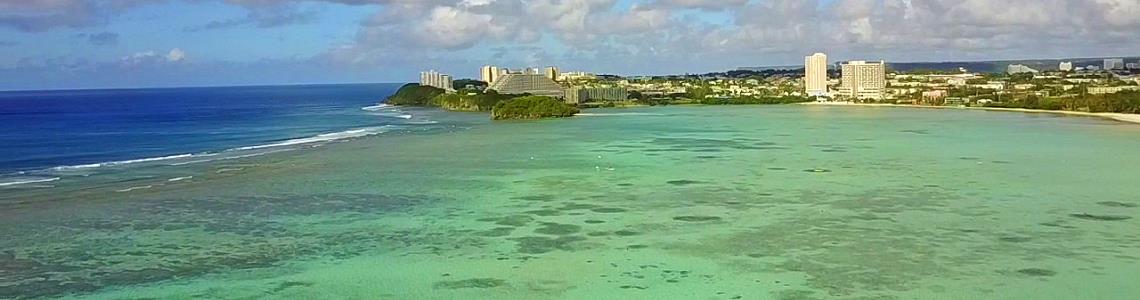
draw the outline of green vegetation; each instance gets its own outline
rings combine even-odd
[[[458,79],[453,81],[454,88],[459,89],[463,89],[467,87],[467,86],[471,86],[477,89],[482,89],[487,87],[488,83],[483,81],[471,79]]]
[[[497,120],[520,119],[536,119],[552,117],[569,117],[579,112],[577,107],[570,105],[551,97],[541,96],[525,96],[499,102],[494,105],[492,112],[492,119]]]
[[[499,102],[522,96],[523,95],[503,94],[499,94],[492,90],[485,92],[481,92],[474,90],[462,90],[457,93],[451,94],[441,94],[432,99],[429,103],[430,106],[437,106],[448,110],[465,111],[490,111]]]
[[[1020,108],[1033,109],[1097,112],[1128,113],[1140,113],[1140,92],[1134,91],[1127,91],[1112,94],[1086,95],[1075,97],[1042,97],[1031,95],[1025,98],[1001,103],[989,103],[986,107]]]
[[[432,99],[446,92],[442,89],[428,86],[423,86],[414,83],[410,83],[403,86],[393,95],[384,102],[392,105],[405,106],[429,106]]]

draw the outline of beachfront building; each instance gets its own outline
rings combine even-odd
[[[565,98],[565,92],[562,86],[544,75],[529,72],[525,73],[509,73],[495,79],[493,83],[488,86],[487,90],[494,90],[501,94],[528,94],[561,98]]]
[[[549,66],[544,69],[544,75],[548,78],[554,81],[559,81],[559,75],[560,77],[559,69],[555,66]]]
[[[883,99],[886,86],[885,67],[885,62],[852,61],[841,65],[841,84],[838,92],[840,96],[855,99]]]
[[[1105,70],[1115,70],[1124,69],[1125,67],[1124,60],[1122,59],[1104,59],[1104,63],[1103,68]]]
[[[627,101],[629,93],[627,89],[623,87],[602,87],[600,88],[573,88],[567,89],[565,99],[567,103],[573,104],[584,103],[590,101]]]
[[[597,79],[596,74],[587,72],[565,72],[560,74],[559,78],[563,80],[592,80]]]
[[[481,76],[481,80],[487,83],[488,85],[495,81],[496,78],[500,76],[500,69],[495,66],[488,66],[490,65],[482,67],[480,72]]]
[[[812,55],[805,57],[805,73],[804,82],[806,95],[811,96],[827,96],[828,92],[827,85],[828,81],[827,76],[827,56],[822,53],[816,53]]]
[[[1099,86],[1097,87],[1088,87],[1087,92],[1090,94],[1112,94],[1121,92],[1126,91],[1140,91],[1140,86]]]
[[[442,89],[446,91],[454,91],[452,84],[452,78],[450,75],[438,73],[434,69],[426,72],[421,72],[420,85],[425,86],[430,86]]]
[[[1068,72],[1073,71],[1074,67],[1073,68],[1073,64],[1070,60],[1070,62],[1060,62],[1059,66],[1059,70],[1062,71]]]

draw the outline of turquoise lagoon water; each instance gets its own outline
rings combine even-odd
[[[809,106],[680,107],[588,110],[584,116],[555,120],[492,123],[482,114],[417,111],[438,124],[329,143],[311,149],[184,166],[136,171],[150,175],[97,174],[50,188],[9,189],[0,193],[0,298],[165,299],[1062,299],[1125,299],[1140,294],[1140,183],[1140,126],[1089,118],[981,111]],[[168,174],[198,174],[175,182]]]

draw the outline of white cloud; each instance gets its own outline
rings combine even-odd
[[[181,61],[185,59],[185,52],[179,48],[175,48],[171,50],[170,50],[166,56],[166,60],[170,62],[177,62]]]
[[[137,65],[148,62],[153,61],[158,55],[153,51],[146,51],[144,52],[137,52],[127,56],[122,57],[120,60],[122,64],[127,65]]]

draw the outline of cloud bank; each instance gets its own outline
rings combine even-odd
[[[1140,46],[1140,0],[637,0],[225,0],[220,2],[247,12],[245,18],[209,20],[186,30],[225,30],[239,26],[262,28],[299,24],[320,24],[327,16],[303,8],[324,5],[348,6],[372,12],[357,24],[350,39],[331,42],[322,50],[298,61],[327,69],[348,72],[381,68],[414,74],[415,70],[431,68],[474,73],[474,68],[485,63],[504,65],[557,64],[566,68],[625,74],[646,74],[699,72],[743,66],[797,64],[805,54],[822,51],[837,59],[882,59],[900,61],[961,60],[1112,55],[1135,55]],[[26,32],[95,27],[114,21],[116,14],[145,5],[179,1],[141,0],[0,0],[0,27]]]

